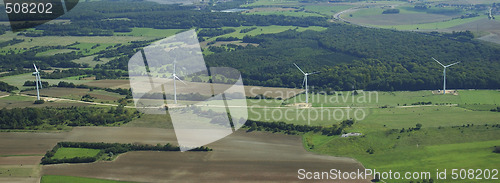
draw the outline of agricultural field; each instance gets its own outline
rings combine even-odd
[[[210,152],[130,152],[122,155],[112,162],[100,162],[89,164],[43,166],[44,175],[60,175],[115,180],[145,182],[156,182],[164,180],[182,181],[192,182],[201,178],[207,181],[233,181],[235,177],[242,181],[291,181],[296,180],[296,173],[299,168],[318,170],[334,168],[344,171],[351,171],[364,168],[353,159],[318,155],[303,150],[299,136],[291,136],[258,132],[250,132],[239,131],[223,139],[207,145],[215,150]],[[254,173],[263,173],[256,180]],[[184,176],[178,176],[180,171]],[[204,164],[198,164],[201,160]],[[247,172],[255,172],[250,174]]]
[[[99,44],[103,45],[106,44],[110,45],[115,44],[122,44],[127,43],[133,41],[143,40],[147,40],[152,39],[147,37],[131,36],[66,36],[63,38],[55,36],[29,37],[21,36],[19,37],[16,33],[8,32],[0,36],[0,41],[6,41],[14,39],[12,38],[20,39],[24,39],[25,41],[20,43],[4,47],[0,49],[2,51],[14,50],[19,50],[28,49],[37,46],[65,46],[77,42],[83,45],[92,45]]]
[[[288,26],[270,25],[272,26],[252,26],[230,27],[222,27],[225,28],[232,28],[236,30],[234,32],[218,36],[212,37],[206,39],[206,42],[215,41],[217,38],[222,37],[236,37],[240,39],[241,39],[246,35],[253,36],[263,34],[270,34],[282,32],[291,29],[297,29],[297,31],[303,31],[308,30],[319,31],[326,30],[326,28],[317,26],[302,27]],[[249,28],[253,28],[251,27],[256,27],[257,29],[244,33],[239,32],[243,29]],[[203,43],[200,43],[202,46],[207,44],[202,42]]]
[[[171,36],[179,32],[184,31],[181,29],[163,29],[143,28],[132,28],[132,31],[127,33],[115,33],[116,35],[125,36],[145,37],[166,37]]]
[[[78,148],[70,148],[62,147],[57,150],[55,154],[52,158],[55,159],[68,159],[78,157],[95,157],[101,151],[96,149]]]
[[[468,1],[467,3],[454,1],[431,1],[427,4],[428,8],[420,9],[414,7],[418,4],[407,3],[389,4],[381,5],[361,6],[353,11],[342,14],[341,17],[351,23],[365,26],[399,30],[420,30],[435,31],[435,30],[447,32],[447,29],[487,18],[484,10],[468,9],[458,9],[454,7],[444,6],[445,7],[438,6],[438,3],[444,3],[470,5],[471,4],[476,4]],[[382,13],[389,9],[398,9],[400,13],[392,14],[384,14]],[[481,1],[476,3],[487,4],[490,4],[494,2]],[[470,14],[476,14],[479,16],[471,17],[466,17]],[[463,29],[463,28],[458,31],[472,30],[474,29]],[[465,18],[461,18],[461,16],[466,16]]]
[[[401,132],[400,124],[396,125],[389,123],[385,126],[365,123],[361,123],[347,131],[358,132],[362,132],[364,135],[360,137],[350,137],[346,138],[334,137],[326,137],[321,135],[311,134],[304,135],[304,143],[310,151],[337,156],[343,156],[352,157],[360,161],[368,168],[374,168],[380,171],[396,170],[400,172],[432,172],[435,181],[435,169],[474,168],[497,168],[499,154],[493,153],[493,149],[499,142],[500,128],[484,124],[479,124],[475,123],[455,126],[435,127],[423,123],[423,127],[419,130],[407,131]],[[411,123],[404,123],[408,126],[404,129],[409,129]],[[477,180],[474,182],[484,182],[485,180]],[[454,182],[456,181],[447,180],[443,182]],[[372,153],[366,152],[371,149]],[[496,182],[491,180],[485,182]],[[448,172],[449,177],[452,172]],[[469,182],[472,180],[466,180],[465,182]]]
[[[40,90],[40,95],[42,96],[58,98],[62,98],[74,100],[81,100],[83,96],[88,95],[93,98],[89,99],[95,102],[112,103],[116,103],[116,101],[126,96],[115,93],[105,91],[101,90],[95,90],[91,91],[88,89],[74,88],[70,88],[50,87],[52,88],[48,88]],[[32,91],[20,92],[23,94],[31,95],[32,96],[36,96],[36,90],[30,90]]]
[[[41,178],[40,182],[42,183],[46,183],[65,182],[69,182],[88,183],[130,183],[132,182],[124,181],[109,180],[103,179],[88,178],[82,177],[65,176],[55,175],[45,175]]]
[[[14,86],[18,87],[19,89],[34,88],[33,86],[23,86],[26,81],[34,81],[35,77],[30,73],[26,73],[26,74],[15,75],[11,76],[1,77],[0,80]],[[42,81],[47,82],[51,85],[56,85],[60,82],[62,81],[74,83],[76,85],[87,83],[91,81],[92,80],[79,80],[75,78],[63,79],[46,79],[42,78]]]

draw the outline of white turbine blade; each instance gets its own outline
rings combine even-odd
[[[450,64],[444,67],[449,67],[456,64],[461,63],[459,62],[455,62],[457,63]]]
[[[176,79],[180,81],[184,84],[187,85],[187,84],[175,75],[173,75],[174,79]]]
[[[303,80],[302,88],[303,87],[304,87],[306,79],[307,76],[305,76]]]
[[[444,67],[446,66],[444,65],[434,58],[432,56],[431,58]]]
[[[35,64],[33,64],[36,72],[38,72],[38,70]]]
[[[176,74],[176,66],[175,65],[176,61],[174,59],[173,66],[173,74]]]
[[[303,70],[299,67],[294,63],[293,63],[305,76],[306,73],[302,71]]]
[[[316,71],[318,72],[308,73],[306,74],[310,75],[320,73],[320,71]]]
[[[38,72],[36,76],[40,85],[40,88],[43,89],[41,78],[39,74]]]

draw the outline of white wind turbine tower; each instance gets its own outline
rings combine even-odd
[[[176,61],[174,61],[173,66],[173,71],[172,75],[174,90],[174,103],[177,104],[176,89],[176,80],[178,80],[185,84],[186,86],[186,83],[181,80],[176,74],[176,67],[175,65]]]
[[[39,88],[40,86],[40,89],[43,88],[40,76],[40,74],[35,64],[33,64],[35,69],[35,70],[36,71],[31,74],[35,75],[36,79],[35,83],[36,83],[37,96],[37,100],[40,100]]]
[[[305,85],[306,100],[306,104],[308,104],[308,91],[307,76],[310,75],[315,74],[320,72],[316,72],[308,73],[303,72],[303,70],[294,63],[294,64],[304,75],[303,86]]]
[[[442,66],[443,66],[443,94],[446,94],[446,68],[459,63],[461,62],[456,62],[452,64],[446,65],[446,66],[441,63],[438,60],[434,59],[436,58],[430,57],[434,60]]]

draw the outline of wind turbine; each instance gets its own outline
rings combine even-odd
[[[308,104],[308,91],[307,76],[310,75],[315,74],[320,72],[305,73],[300,67],[298,67],[294,62],[294,64],[304,75],[303,86],[305,85],[306,100],[306,104]]]
[[[40,89],[43,88],[40,76],[40,74],[35,64],[33,64],[35,69],[35,73],[34,71],[32,75],[35,75],[36,79],[35,83],[36,83],[37,96],[37,100],[40,100],[39,89],[40,86]]]
[[[174,103],[177,104],[176,89],[176,80],[179,80],[180,81],[186,85],[186,83],[181,80],[176,74],[176,65],[175,67],[176,61],[174,61],[173,66],[173,70],[172,77],[174,81],[173,80],[174,92]]]
[[[456,62],[452,64],[446,65],[446,66],[441,63],[438,60],[434,59],[436,58],[430,57],[434,60],[442,66],[443,66],[443,94],[446,94],[446,68],[459,63],[461,62]]]

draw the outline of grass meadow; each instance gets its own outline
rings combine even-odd
[[[55,159],[68,159],[78,157],[93,157],[97,156],[100,151],[101,150],[96,149],[80,148],[73,148],[63,147],[58,149],[52,158]]]
[[[342,138],[337,136],[330,137],[316,134],[306,134],[303,138],[306,149],[323,154],[352,157],[360,161],[366,168],[373,169],[380,171],[416,172],[430,172],[434,180],[436,180],[435,175],[436,169],[448,169],[447,178],[451,176],[451,169],[492,169],[497,168],[500,163],[500,154],[493,152],[493,147],[500,145],[500,128],[481,125],[476,125],[469,127],[444,127],[440,128],[428,127],[424,125],[421,130],[408,132],[402,132],[398,129],[391,132],[391,129],[383,129],[379,127],[377,132],[371,132],[359,137]],[[457,182],[449,179],[437,181],[440,182]],[[373,155],[367,152],[368,149],[373,149]],[[462,182],[473,182],[475,181],[466,179]],[[477,180],[474,182],[484,182],[484,180]],[[390,179],[385,182],[393,182]]]
[[[130,183],[132,182],[119,181],[115,180],[97,179],[93,178],[77,177],[71,176],[51,175],[43,175],[40,182],[43,183],[59,183],[63,182],[82,183]]]
[[[319,31],[326,30],[326,28],[317,26],[302,27],[290,26],[284,26],[273,25],[269,26],[251,26],[231,27],[223,27],[224,29],[228,28],[232,28],[236,30],[235,32],[209,38],[207,41],[214,41],[219,37],[236,37],[240,39],[241,39],[246,35],[253,36],[262,34],[266,34],[279,33],[290,29],[294,29],[297,28],[297,31],[303,31],[308,30]],[[240,33],[241,30],[246,28],[250,28],[252,27],[256,27],[257,29],[250,31],[246,33]]]

